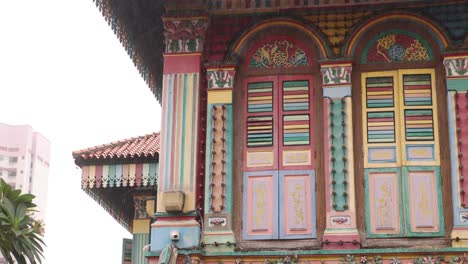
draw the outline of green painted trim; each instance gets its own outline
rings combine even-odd
[[[155,217],[162,217],[160,218],[166,217],[183,216],[197,216],[198,214],[194,211],[188,211],[190,212],[186,212],[175,214],[164,212],[159,212],[155,213]]]
[[[145,245],[149,244],[149,234],[135,234],[133,235],[132,256],[132,264],[146,264],[148,263],[148,259],[144,257],[144,253],[143,248]]]
[[[183,78],[183,103],[182,108],[183,106],[182,113],[182,127],[181,132],[185,132],[186,128],[186,116],[187,98],[186,100],[187,94],[187,81],[188,75],[184,73]],[[185,167],[185,162],[181,162],[180,168],[180,186],[184,186],[184,179],[185,171],[184,173]],[[185,136],[181,135],[182,136],[181,149],[181,161],[185,161]]]
[[[207,107],[207,114],[206,118],[207,122],[206,131],[206,149],[205,154],[206,152],[205,163],[205,186],[210,186],[211,182],[211,162],[212,155],[211,157],[212,151],[212,122],[213,106],[217,104],[208,104]],[[205,193],[204,208],[206,208],[206,212],[204,213],[209,213],[210,211],[209,201],[210,193],[210,188],[205,187]]]
[[[407,206],[405,206],[405,231],[407,237],[426,237],[443,236],[445,232],[445,228],[443,215],[442,200],[441,186],[440,171],[440,167],[432,166],[414,166],[406,167],[405,165],[402,169],[404,181],[405,183],[403,187],[403,198]],[[436,175],[436,183],[435,183],[437,199],[437,204],[439,215],[439,220],[440,232],[411,232],[410,208],[409,203],[410,205],[409,196],[409,186],[408,175],[409,171],[429,171],[435,171]]]
[[[333,181],[336,183],[332,185],[331,205],[334,211],[345,211],[349,209],[348,202],[348,196],[344,194],[348,192],[348,185],[343,182],[348,181],[347,176],[348,173],[344,171],[347,167],[344,158],[348,157],[346,147],[344,150],[342,146],[346,146],[346,131],[347,133],[346,126],[351,124],[345,124],[347,118],[342,113],[342,111],[346,111],[346,103],[340,99],[331,99],[329,106],[329,111],[328,115],[330,120],[329,129],[331,135],[330,144],[333,148],[330,152],[335,161],[330,161],[330,166],[331,170],[330,173]],[[344,132],[345,137],[341,137]]]
[[[468,78],[459,78],[455,79],[448,79],[446,80],[447,84],[447,90],[450,91],[468,91]]]
[[[234,257],[247,256],[291,256],[291,254],[297,254],[298,256],[311,255],[322,255],[326,256],[333,255],[343,256],[349,254],[377,254],[400,253],[456,253],[461,252],[463,253],[468,252],[468,247],[460,248],[455,248],[449,247],[451,248],[383,248],[371,249],[327,250],[303,250],[291,251],[293,250],[285,251],[247,251],[225,252],[208,252],[201,250],[179,250],[179,255],[192,254],[199,254],[203,256],[230,256]],[[154,252],[145,252],[145,257],[158,257],[160,253]]]
[[[226,138],[226,192],[226,199],[225,203],[226,209],[226,213],[232,215],[233,198],[232,197],[232,184],[233,176],[232,172],[233,150],[233,123],[232,104],[226,104],[226,116],[227,114],[226,121],[227,125]]]
[[[396,33],[397,33],[409,36],[414,38],[420,41],[421,43],[426,49],[428,53],[429,58],[428,62],[429,61],[435,60],[434,59],[433,53],[431,48],[425,39],[424,39],[418,34],[414,33],[410,31],[395,29],[391,30],[388,30],[380,33],[367,43],[362,53],[361,59],[361,63],[363,64],[367,64],[366,62],[368,54],[369,49],[376,43],[377,39],[378,39],[389,34]],[[392,61],[388,63],[396,63],[403,62],[405,61]],[[412,62],[420,62],[418,61],[409,61]]]
[[[376,234],[371,232],[370,219],[371,218],[370,211],[370,200],[369,193],[370,195],[369,184],[369,172],[392,172],[397,173],[398,181],[398,188],[400,189],[402,185],[401,174],[401,168],[370,168],[365,170],[365,175],[364,179],[365,183],[365,203],[366,209],[365,213],[366,217],[366,234],[367,238],[383,238],[402,237],[404,228],[403,223],[404,214],[403,209],[401,198],[400,197],[400,203],[398,207],[400,212],[400,234]],[[400,196],[401,197],[401,193]]]

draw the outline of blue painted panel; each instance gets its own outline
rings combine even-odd
[[[279,223],[279,228],[280,230],[279,235],[280,239],[289,239],[312,238],[316,238],[316,212],[315,189],[315,170],[285,170],[279,172],[279,191],[280,189],[279,198],[279,217],[280,215]],[[284,180],[288,175],[291,176],[308,175],[310,183],[306,188],[309,188],[310,198],[310,215],[308,216],[303,211],[304,215],[305,221],[310,221],[311,228],[310,232],[301,232],[298,230],[297,234],[288,234],[286,224],[288,215],[287,215],[284,201],[285,197],[286,189],[285,191],[286,186],[283,186]]]
[[[323,89],[323,97],[335,98],[339,98],[340,99],[347,96],[351,96],[351,88],[350,86],[342,87],[344,86],[339,86],[337,87],[327,87]]]
[[[383,147],[368,147],[368,162],[371,163],[392,163],[396,162],[396,148],[392,146],[386,147],[381,146]],[[386,156],[387,155],[391,155],[390,156],[389,158],[385,158],[379,155],[377,152],[383,152],[380,154],[387,152]]]
[[[278,171],[275,170],[273,171],[244,172],[243,177],[243,214],[242,235],[242,239],[247,240],[278,239]],[[258,177],[258,179],[265,176],[269,176],[272,175],[273,189],[273,201],[270,202],[270,205],[273,211],[273,219],[266,219],[263,221],[272,220],[273,222],[272,224],[273,230],[272,234],[264,235],[260,230],[258,235],[253,234],[248,234],[248,224],[249,220],[253,220],[248,218],[252,212],[248,213],[248,204],[249,202],[253,203],[255,201],[248,201],[248,194],[254,190],[249,190],[249,178],[254,178]]]
[[[434,144],[417,145],[413,145],[409,144],[407,145],[406,146],[406,156],[408,161],[434,161],[435,159]],[[424,157],[416,157],[412,158],[410,154],[412,154],[409,152],[413,149],[422,149],[420,148],[426,149],[430,151],[430,157],[422,158]]]
[[[200,242],[200,226],[177,226],[175,227],[151,227],[151,242],[150,246],[152,252],[159,254],[163,248],[172,242],[170,239],[170,233],[174,231],[179,231],[180,240],[174,243],[179,248],[187,248],[198,247]]]

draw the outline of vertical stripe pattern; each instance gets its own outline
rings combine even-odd
[[[132,261],[132,264],[147,264],[148,262],[147,258],[144,255],[143,247],[148,244],[149,244],[149,234],[134,234],[133,237]]]
[[[287,146],[300,145],[306,145],[310,144],[310,132],[309,115],[284,115],[283,118],[283,145]]]
[[[433,118],[433,114],[431,109],[427,109],[419,110],[413,109],[415,110],[405,110],[404,114],[405,118],[405,124],[406,140],[411,141],[430,141],[434,140]]]
[[[284,81],[282,85],[283,87],[283,111],[287,111],[308,110],[309,108],[309,81]]]
[[[388,143],[395,142],[395,119],[394,112],[371,112],[367,113],[367,117],[368,131],[367,139],[368,143]]]
[[[247,89],[248,96],[247,97],[247,110],[249,113],[264,112],[269,112],[273,111],[273,82],[259,82],[257,83],[249,83]]]
[[[196,158],[198,129],[197,125],[198,111],[198,104],[199,74],[195,73],[187,73],[185,74],[167,74],[164,76],[163,107],[163,129],[161,139],[161,154],[160,171],[161,175],[158,186],[160,191],[166,190],[174,188],[188,190],[194,190],[196,170]],[[150,182],[156,178],[149,178]],[[149,171],[152,171],[152,166]]]
[[[273,116],[253,116],[247,118],[247,147],[269,146],[273,145]]]
[[[394,85],[393,81],[393,77],[371,77],[366,79],[367,106],[367,108],[373,108],[394,107],[394,91],[393,87]]]
[[[431,88],[431,74],[414,74],[412,75],[403,75],[404,100],[405,106],[421,106],[432,105]]]

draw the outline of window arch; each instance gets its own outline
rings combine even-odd
[[[243,67],[246,73],[242,79],[242,104],[237,105],[242,111],[242,168],[241,173],[243,189],[242,199],[243,203],[241,235],[242,240],[277,239],[316,239],[315,144],[315,124],[314,77],[311,73],[312,57],[305,45],[290,36],[282,34],[263,38],[247,51]]]
[[[392,13],[385,23],[379,23],[383,17],[367,23],[351,39],[351,43],[347,48],[347,52],[354,52],[353,87],[355,97],[359,97],[361,108],[356,119],[361,125],[355,129],[363,135],[359,139],[355,139],[355,145],[362,146],[363,154],[358,178],[363,184],[358,189],[358,197],[364,201],[360,206],[359,215],[366,218],[360,229],[365,232],[366,239],[378,238],[441,237],[447,236],[445,219],[448,212],[442,205],[443,184],[448,185],[443,176],[446,168],[441,162],[441,142],[446,141],[444,129],[439,125],[439,117],[444,108],[439,106],[444,96],[444,85],[437,73],[441,70],[439,49],[432,33],[422,26],[426,21],[413,21],[408,25],[409,15],[405,14],[400,20],[394,19],[398,16]],[[442,138],[438,135],[441,130]]]

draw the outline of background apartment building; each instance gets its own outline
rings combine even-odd
[[[0,177],[13,187],[20,190],[24,193],[30,193],[36,195],[35,202],[38,207],[37,218],[45,221],[49,170],[50,142],[44,136],[37,132],[33,131],[32,127],[28,125],[11,125],[0,123]]]

